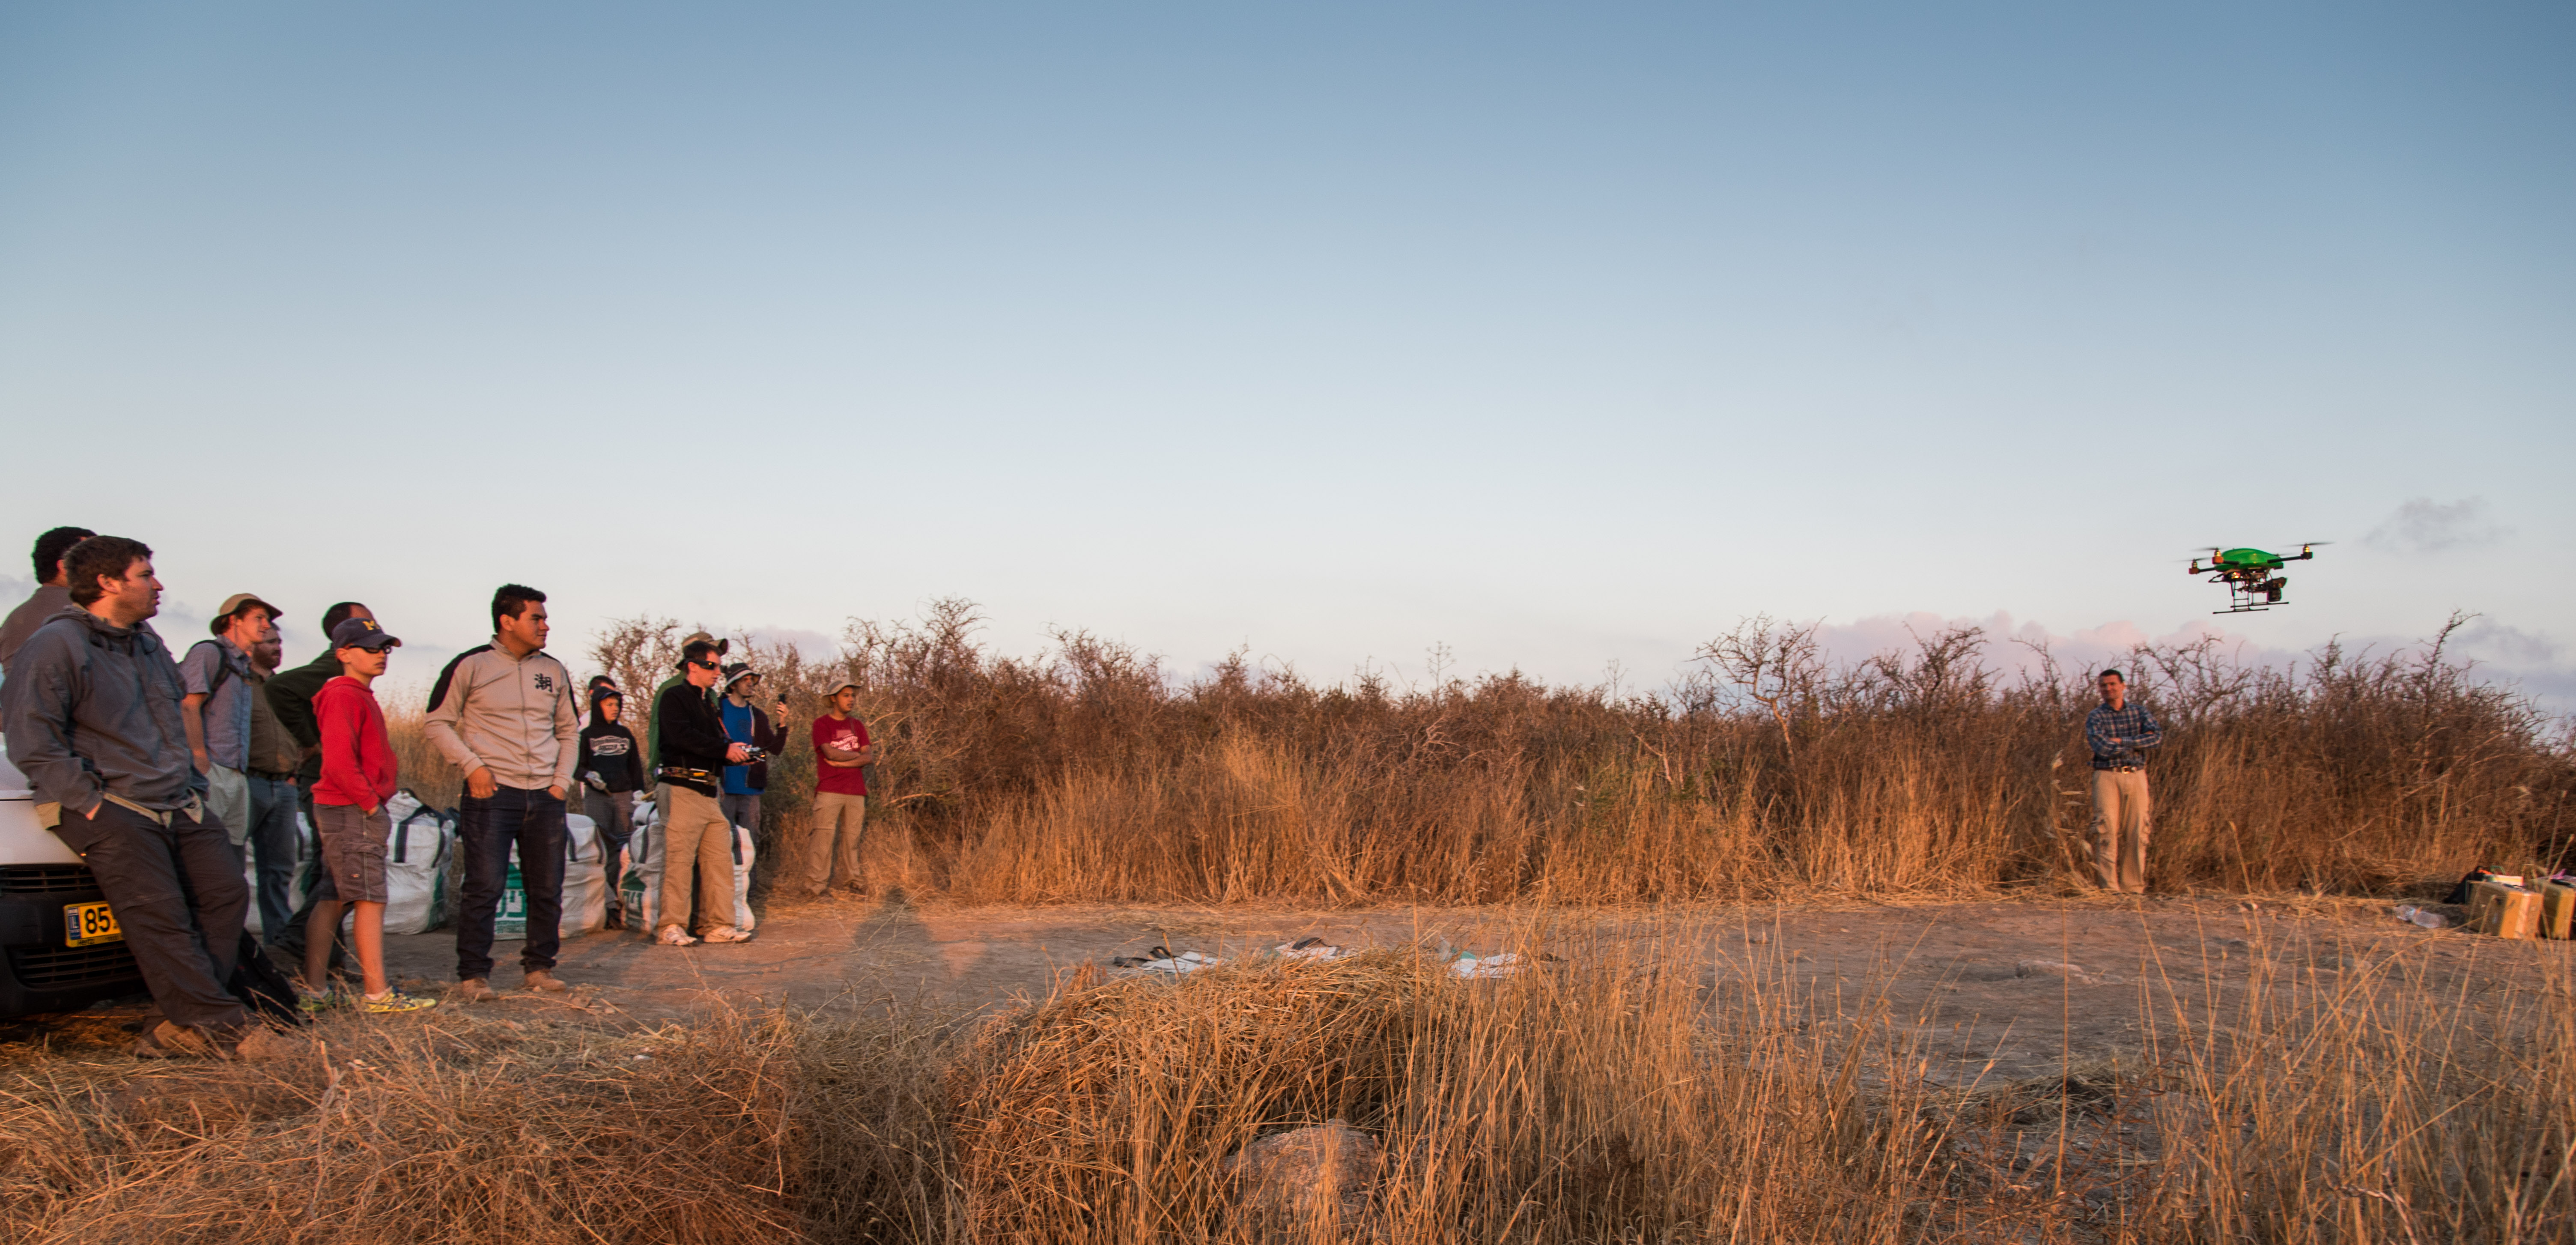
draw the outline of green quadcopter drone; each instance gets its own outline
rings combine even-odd
[[[2213,546],[2205,564],[2197,557],[2190,563],[2189,574],[2209,574],[2209,582],[2226,584],[2230,592],[2230,607],[2213,614],[2259,612],[2285,603],[2282,595],[2289,580],[2277,574],[2290,561],[2314,559],[2314,547],[2330,542],[2303,542],[2297,555],[2282,555],[2251,547],[2220,549]]]

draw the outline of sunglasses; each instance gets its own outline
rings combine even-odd
[[[695,668],[709,670],[715,670],[720,668],[720,661],[692,661],[687,664]]]

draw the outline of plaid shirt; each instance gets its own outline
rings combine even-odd
[[[2086,740],[2092,750],[2094,768],[2144,765],[2140,749],[2161,744],[2161,730],[2143,706],[2131,700],[2115,711],[2106,704],[2097,705],[2088,712],[2085,727]]]

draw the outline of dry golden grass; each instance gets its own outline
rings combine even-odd
[[[1799,629],[1755,620],[1707,646],[1696,672],[1651,696],[1542,684],[1515,674],[1402,689],[1368,676],[1330,687],[1233,661],[1194,681],[1176,681],[1154,658],[1075,632],[1033,659],[1003,656],[978,643],[972,606],[944,601],[919,626],[853,623],[835,660],[740,646],[807,720],[832,684],[853,679],[883,756],[869,817],[881,884],[975,903],[1083,900],[1487,903],[1527,899],[1574,903],[1991,893],[2076,886],[2077,837],[2089,816],[2081,717],[2095,701],[2085,670],[2009,678],[1990,668],[1973,628],[1924,638],[1915,651],[1827,669]],[[2418,650],[2368,655],[2327,647],[2294,671],[2241,667],[2213,646],[2138,650],[2125,664],[2170,737],[2153,761],[2158,884],[2246,891],[2418,892],[2481,864],[2530,871],[2576,863],[2576,757],[2563,724],[2443,654],[2443,634]],[[632,692],[667,674],[680,626],[641,620],[614,627],[590,656]],[[763,808],[771,836],[801,834],[814,768],[803,730],[792,730]],[[397,716],[408,780],[437,803],[454,781]]]
[[[1922,1018],[1888,1015],[1873,993],[1810,993],[1778,956],[1711,977],[1704,931],[1644,929],[1629,937],[1559,939],[1532,925],[1565,961],[1502,980],[1467,982],[1408,949],[1324,963],[1243,963],[1172,980],[1068,972],[1047,999],[978,1027],[939,1014],[714,1016],[702,1025],[623,1034],[444,1010],[395,1022],[334,1019],[316,1032],[328,1047],[286,1064],[153,1066],[59,1054],[0,1064],[0,1239],[15,1241],[501,1242],[652,1241],[1160,1242],[1304,1238],[1431,1242],[1734,1241],[2552,1242],[2576,1239],[2576,1019],[2565,960],[2520,959],[2513,989],[2443,987],[2422,941],[2329,972],[2269,958],[2237,989],[2175,988],[2141,965],[2149,1032],[2142,1053],[2040,1082],[1951,1090],[1927,1078]],[[1350,1222],[1328,1212],[1294,1233],[1239,1213],[1225,1158],[1263,1135],[1339,1117],[1368,1134],[1386,1157]]]

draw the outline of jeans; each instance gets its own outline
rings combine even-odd
[[[289,780],[248,774],[250,812],[244,838],[256,865],[255,895],[264,935],[273,941],[292,919],[291,887],[301,848],[296,820],[297,792]]]
[[[102,801],[90,817],[64,807],[55,834],[80,853],[106,898],[164,1018],[176,1025],[202,1028],[241,1025],[250,1015],[227,987],[238,958],[250,894],[239,855],[220,823],[173,812],[167,825],[115,803]]]
[[[503,786],[488,800],[465,795],[459,804],[458,847],[465,870],[457,938],[459,980],[489,978],[495,918],[505,888],[511,849],[516,844],[527,906],[526,933],[521,959],[524,970],[553,969],[560,943],[563,880],[566,865],[567,831],[565,802],[542,789],[530,790]]]
[[[585,788],[585,813],[596,825],[600,840],[609,907],[621,909],[622,856],[632,836],[636,792],[605,793]]]

